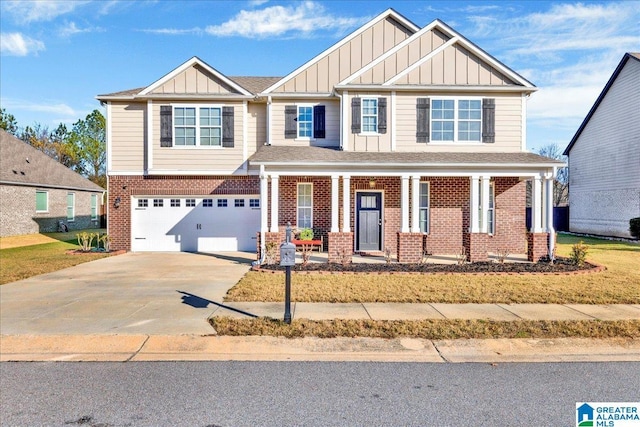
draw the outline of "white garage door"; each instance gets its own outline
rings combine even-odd
[[[240,196],[220,196],[177,198],[168,196],[134,197],[132,201],[132,251],[210,252],[225,251],[256,251],[256,234],[259,230],[260,216],[259,195],[242,195]]]

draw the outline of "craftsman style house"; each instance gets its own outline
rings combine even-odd
[[[195,56],[147,87],[97,96],[107,107],[108,124],[109,230],[115,248],[136,251],[205,251],[256,250],[263,254],[266,242],[282,242],[287,222],[298,228],[312,228],[323,240],[330,262],[358,252],[376,253],[391,251],[401,263],[420,260],[424,251],[436,254],[459,254],[463,248],[470,261],[485,260],[491,252],[527,253],[533,261],[547,254],[553,245],[550,202],[555,171],[562,163],[526,152],[526,100],[536,87],[437,19],[422,29],[390,9],[284,77],[228,77]],[[525,229],[525,180],[533,181],[533,229]]]

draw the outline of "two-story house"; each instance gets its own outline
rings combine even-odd
[[[109,231],[115,248],[136,251],[203,251],[256,250],[263,254],[265,242],[281,242],[287,222],[298,228],[313,228],[316,235],[323,235],[330,262],[355,252],[379,253],[390,249],[402,263],[420,260],[424,251],[436,254],[458,254],[464,248],[470,261],[485,260],[491,252],[527,253],[535,261],[553,249],[551,203],[555,171],[562,163],[526,152],[526,100],[536,87],[438,19],[422,29],[391,8],[284,77],[228,77],[195,56],[147,87],[97,96],[106,105],[108,122]],[[525,229],[525,180],[533,181],[533,229]]]

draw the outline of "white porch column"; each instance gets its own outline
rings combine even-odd
[[[532,181],[532,212],[531,233],[539,233],[543,232],[542,225],[542,197],[541,176],[535,176]]]
[[[409,176],[403,175],[401,178],[401,233],[407,233],[410,231],[409,224]]]
[[[347,233],[351,231],[350,228],[350,176],[346,175],[347,176],[343,176],[343,219],[342,232]]]
[[[472,176],[470,180],[470,206],[469,204],[470,212],[470,227],[469,231],[472,233],[480,233],[479,220],[478,209],[480,201],[479,192],[479,176]]]
[[[488,215],[489,207],[490,185],[490,176],[483,176],[481,179],[482,186],[481,191],[481,202],[480,233],[488,233]]]
[[[264,170],[263,164],[260,168],[260,213],[261,217],[260,226],[260,239],[261,252],[264,257],[265,249],[265,234],[268,230],[268,208],[267,210],[268,196],[267,176]]]
[[[549,248],[549,256],[552,257],[554,252],[555,244],[555,233],[553,221],[554,195],[554,178],[552,173],[551,177],[547,177],[545,180],[546,200],[546,216],[547,220],[546,227],[549,234],[549,240],[548,238]]]
[[[331,233],[339,232],[339,175],[332,175],[331,178]]]
[[[411,207],[411,232],[416,233],[420,232],[419,218],[420,210],[419,212],[420,202],[420,176],[411,176],[411,192],[412,190],[411,198],[412,202]]]
[[[279,193],[279,175],[271,175],[271,221],[270,232],[278,232],[279,230]]]

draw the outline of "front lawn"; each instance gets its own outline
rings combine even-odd
[[[67,242],[57,242],[33,245],[0,250],[0,285],[34,276],[59,270],[86,262],[106,257],[111,255],[104,253],[92,253],[76,255],[68,255],[65,251],[79,249],[75,239]]]
[[[299,302],[331,302],[340,303],[363,302],[446,303],[529,303],[640,304],[640,244],[563,235],[559,235],[557,256],[568,256],[574,243],[582,240],[589,245],[587,261],[606,266],[607,270],[599,273],[574,275],[460,275],[426,274],[365,274],[349,275],[333,274],[321,275],[292,273],[292,300]],[[250,272],[227,293],[226,301],[256,301],[275,302],[284,301],[284,275]]]

